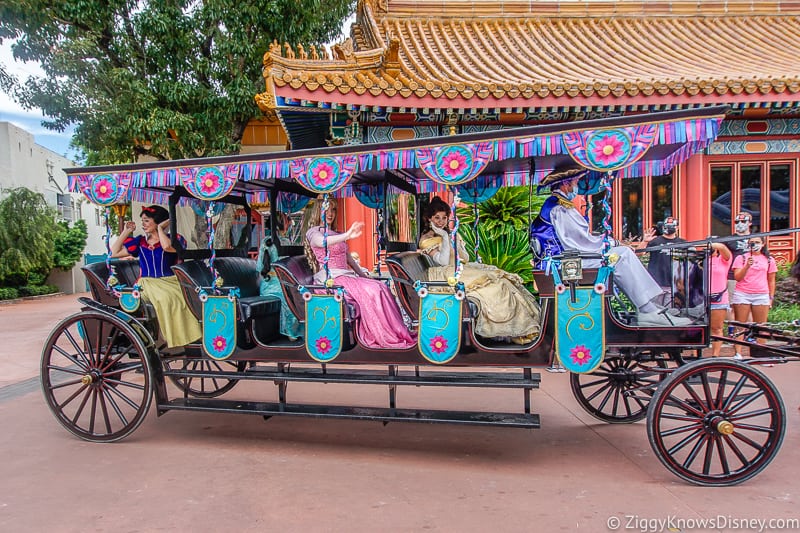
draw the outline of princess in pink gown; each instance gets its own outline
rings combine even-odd
[[[367,277],[350,256],[346,241],[360,236],[364,226],[363,222],[355,222],[346,233],[339,233],[329,229],[327,240],[329,260],[328,267],[335,284],[345,288],[345,299],[356,304],[359,316],[359,339],[367,346],[373,348],[390,348],[403,349],[414,346],[416,342],[402,320],[399,308],[390,290],[383,282]],[[315,283],[323,284],[325,280],[325,272],[322,266],[325,254],[323,246],[323,228],[320,224],[320,208],[315,205],[306,237],[306,256],[315,274]],[[329,199],[329,207],[325,214],[330,229],[335,220],[337,207],[335,201]]]

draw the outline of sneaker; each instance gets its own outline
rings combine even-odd
[[[744,359],[743,358],[742,354],[737,352],[737,353],[734,354],[733,359],[740,360]]]
[[[666,327],[681,326],[686,326],[692,323],[691,319],[685,317],[669,316],[659,312],[652,313],[639,313],[637,316],[637,323],[641,326],[662,326]]]
[[[547,372],[556,373],[566,373],[567,369],[559,364],[555,364],[555,365],[547,367],[546,366],[546,370]]]

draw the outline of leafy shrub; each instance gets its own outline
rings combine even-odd
[[[30,296],[37,296],[56,293],[60,291],[57,286],[51,285],[26,285],[18,288],[19,296],[23,297]]]
[[[0,287],[0,300],[6,300],[15,299],[19,297],[18,289],[11,287]]]

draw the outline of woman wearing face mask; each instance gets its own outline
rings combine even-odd
[[[518,275],[506,272],[494,266],[475,262],[468,262],[469,256],[461,240],[457,238],[458,258],[465,262],[460,278],[465,286],[467,298],[478,306],[478,313],[475,324],[475,333],[486,338],[508,338],[516,344],[526,344],[533,341],[538,335],[540,310],[537,300],[527,291]],[[425,212],[424,219],[428,229],[420,237],[419,250],[433,258],[437,266],[428,269],[428,279],[432,281],[443,281],[454,274],[455,254],[452,249],[452,238],[449,232],[448,223],[451,212],[450,206],[437,196],[432,199]]]
[[[551,196],[545,201],[539,214],[531,226],[531,239],[537,240],[544,255],[558,255],[566,251],[572,251],[590,254],[599,254],[603,252],[604,236],[592,234],[587,221],[575,207],[572,201],[577,195],[578,179],[587,172],[582,169],[568,169],[550,174],[540,183],[540,187],[550,186]],[[614,281],[638,309],[637,323],[646,326],[677,326],[690,324],[691,320],[684,317],[668,316],[661,304],[663,297],[663,291],[636,256],[632,249],[626,246],[616,246],[616,242],[611,238],[612,247],[608,253],[616,255],[618,259],[614,266]],[[583,264],[585,268],[598,268],[601,264],[601,259],[584,259]]]
[[[748,251],[734,259],[732,266],[736,285],[732,301],[735,319],[745,323],[752,312],[753,323],[765,323],[774,297],[777,267],[774,259],[770,256],[764,245],[763,237],[751,237],[748,241]],[[764,343],[766,339],[758,339],[758,343]]]
[[[673,262],[672,258],[673,250],[669,249],[665,249],[659,251],[651,252],[648,264],[648,271],[656,282],[661,286],[662,290],[673,292]],[[644,240],[648,246],[657,246],[667,244],[674,244],[686,242],[686,240],[677,236],[678,226],[678,221],[672,217],[667,217],[664,221],[662,226],[663,230],[661,236],[645,236]]]

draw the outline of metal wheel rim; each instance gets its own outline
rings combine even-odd
[[[126,437],[138,427],[147,415],[152,399],[152,383],[147,349],[131,327],[118,318],[95,311],[88,311],[73,315],[61,321],[51,333],[43,348],[40,372],[41,387],[48,407],[62,426],[78,437],[92,442],[114,442]],[[85,335],[81,331],[90,333]]]
[[[785,435],[786,413],[779,392],[768,378],[755,367],[731,360],[701,360],[679,369],[665,381],[655,394],[648,411],[648,438],[657,458],[675,475],[692,483],[705,486],[729,486],[744,482],[761,472],[777,455]]]

